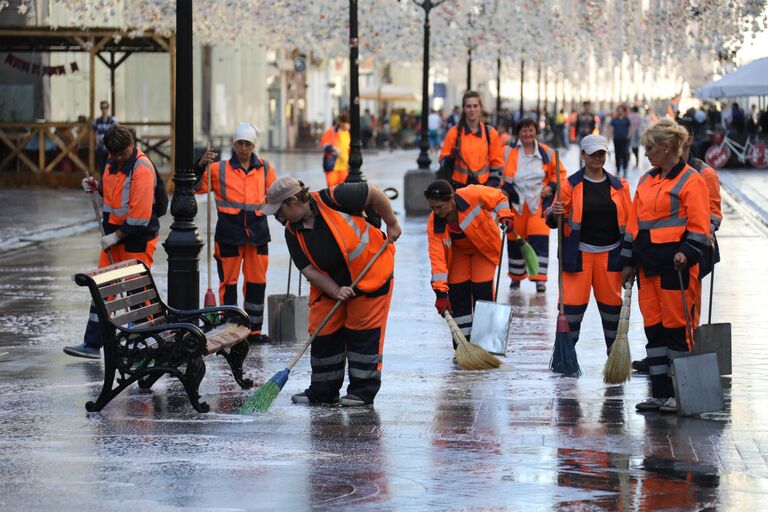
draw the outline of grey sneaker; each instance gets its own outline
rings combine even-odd
[[[667,399],[663,398],[650,398],[646,400],[635,405],[638,411],[656,411],[660,409],[660,407],[666,403]]]
[[[356,396],[351,394],[347,394],[339,399],[340,405],[347,407],[360,407],[370,405],[362,399]]]
[[[675,397],[671,397],[666,400],[659,408],[659,412],[672,413],[676,413],[678,410],[677,402]]]
[[[308,395],[306,390],[303,392],[294,394],[291,396],[291,400],[293,403],[300,404],[318,405],[327,404],[335,404],[338,402],[338,398],[328,402],[324,402],[310,399]]]
[[[68,346],[64,347],[63,351],[67,354],[75,357],[79,357],[89,359],[95,359],[93,360],[101,359],[101,349],[84,343],[80,343],[82,344],[72,346]]]
[[[537,293],[542,293],[546,292],[546,284],[543,282],[536,282],[536,289]]]

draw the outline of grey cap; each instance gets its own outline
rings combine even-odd
[[[591,155],[598,151],[608,151],[608,140],[604,136],[598,135],[587,135],[582,139],[581,144],[581,149],[589,155]]]
[[[272,183],[267,192],[266,199],[266,204],[261,210],[264,215],[275,215],[285,200],[299,193],[302,189],[300,182],[295,178],[289,176],[285,176],[279,178]]]

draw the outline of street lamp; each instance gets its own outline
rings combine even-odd
[[[196,179],[193,167],[193,64],[192,24],[193,18],[191,0],[178,0],[176,11],[176,44],[172,56],[175,60],[176,77],[175,86],[175,103],[173,110],[174,151],[176,166],[173,177],[175,188],[170,210],[174,220],[170,228],[170,234],[163,244],[168,256],[168,304],[179,309],[197,309],[199,304],[199,254],[203,244],[194,221],[197,211],[197,206],[193,189]]]
[[[361,168],[363,162],[362,155],[359,88],[359,80],[358,15],[358,0],[350,0],[349,4],[350,16],[350,37],[349,42],[350,52],[349,56],[350,66],[350,125],[351,136],[349,166],[349,172],[346,181],[350,183],[365,181]]]
[[[407,214],[421,214],[428,213],[429,209],[423,196],[423,191],[434,178],[434,174],[430,170],[431,159],[428,154],[429,147],[428,134],[429,92],[430,29],[429,16],[432,9],[442,4],[445,0],[413,0],[414,4],[424,10],[424,31],[423,54],[421,126],[420,135],[420,152],[417,159],[418,169],[414,171],[407,171],[405,178],[405,208]]]

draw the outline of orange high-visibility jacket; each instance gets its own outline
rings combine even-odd
[[[563,218],[563,272],[582,272],[582,259],[579,245],[582,230],[581,226],[583,215],[583,195],[584,169],[582,168],[562,183],[561,198],[565,212]],[[609,181],[611,198],[616,207],[620,237],[623,238],[625,234],[632,203],[630,197],[630,189],[627,181],[606,172],[606,177]],[[620,258],[621,244],[609,253],[608,260],[608,271],[620,271],[622,267]],[[549,207],[546,217],[547,223],[553,229],[557,227],[557,220]]]
[[[693,157],[689,160],[688,164],[700,173],[705,180],[709,191],[710,232],[712,235],[719,228],[723,218],[721,207],[720,182],[716,171],[701,160]]]
[[[691,266],[699,262],[707,249],[709,242],[709,195],[706,182],[695,169],[680,161],[665,178],[661,178],[661,169],[655,168],[646,173],[639,181],[630,213],[621,254],[624,266],[639,263],[644,267],[646,274],[671,267],[675,252],[683,252]]]
[[[132,157],[119,169],[112,160],[108,160],[102,179],[103,195],[103,224],[105,233],[109,234],[119,229],[128,236],[119,241],[139,253],[144,250],[146,242],[157,236],[159,229],[159,222],[153,209],[154,203],[154,192],[156,184],[156,171],[150,159],[139,149],[135,147]]]
[[[271,164],[252,155],[250,165],[251,169],[246,173],[234,156],[229,160],[224,160],[210,165],[211,181],[218,212],[215,240],[221,243],[236,245],[244,245],[248,243],[255,245],[262,245],[270,241],[267,219],[260,211],[266,201],[266,192],[276,178],[276,173]],[[195,191],[199,194],[207,192],[207,170],[198,183]]]
[[[452,127],[447,133],[439,157],[441,163],[445,159],[453,158],[453,172],[450,180],[462,185],[473,184],[482,184],[495,187],[499,186],[503,164],[503,154],[497,131],[484,123],[479,123],[478,132],[470,133],[466,124]],[[457,148],[458,128],[463,130],[460,139],[459,148]]]
[[[335,209],[324,202],[320,196],[319,192],[313,192],[309,195],[314,199],[317,210],[328,226],[344,258],[353,281],[359,276],[363,269],[385,242],[386,236],[382,231],[370,225],[362,215],[351,215]],[[371,293],[380,289],[393,276],[395,247],[391,243],[356,286],[356,289],[364,293]],[[320,270],[313,257],[308,250],[302,230],[294,233],[303,251],[315,269]],[[313,286],[310,295],[310,303],[314,302],[322,293],[320,289]],[[329,189],[332,199],[335,186]],[[290,230],[290,223],[286,224]]]
[[[496,222],[497,218],[513,218],[514,214],[511,210],[506,196],[498,189],[480,185],[472,185],[456,190],[454,196],[458,212],[458,223],[464,233],[477,249],[495,265],[500,261],[500,231]],[[451,248],[452,242],[447,224],[444,219],[435,216],[434,211],[429,217],[427,229],[429,252],[432,273],[431,282],[434,291],[444,293],[448,291],[448,271],[450,267],[452,255]]]
[[[518,191],[514,183],[518,168],[518,162],[519,154],[522,149],[522,145],[518,143],[517,144],[506,147],[504,151],[504,163],[502,188],[509,198],[512,205],[518,214],[522,214],[522,201]],[[542,159],[542,169],[544,173],[542,180],[542,186],[549,186],[554,191],[556,190],[557,180],[555,153],[552,149],[543,143],[537,142],[539,153]],[[541,204],[539,213],[543,215],[544,211],[550,206],[555,196],[554,193],[548,197],[543,199]],[[567,172],[561,160],[560,162],[560,179],[561,183],[565,182]]]

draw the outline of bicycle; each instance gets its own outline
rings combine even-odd
[[[705,153],[704,158],[707,164],[716,169],[721,169],[727,164],[733,153],[742,164],[745,164],[748,160],[754,168],[764,169],[768,167],[768,148],[766,144],[760,143],[753,144],[751,138],[747,138],[746,142],[743,145],[724,134],[716,135],[715,144],[710,147]],[[723,139],[718,142],[717,138]]]

